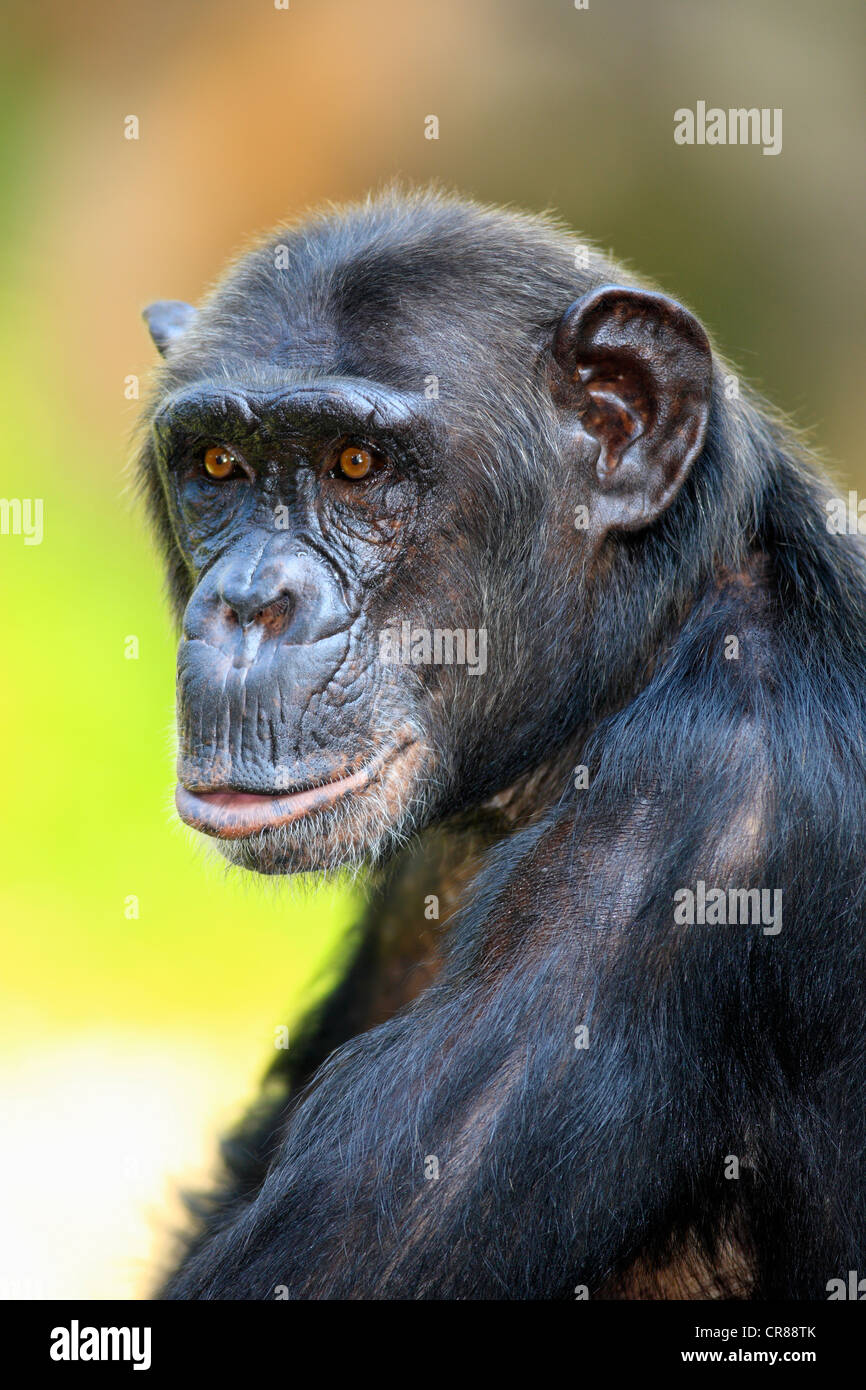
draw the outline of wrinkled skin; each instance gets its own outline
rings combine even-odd
[[[346,432],[362,436],[373,409],[379,422],[377,441],[413,418],[411,403],[353,394],[337,383],[333,388],[229,395],[196,391],[193,400],[168,401],[155,424],[163,458],[183,460],[165,473],[175,526],[197,584],[185,612],[178,664],[179,780],[189,792],[236,791],[258,795],[325,786],[339,778],[356,779],[343,812],[305,809],[302,816],[318,821],[312,850],[291,837],[293,803],[247,844],[243,824],[228,823],[222,845],[242,862],[268,872],[320,867],[400,832],[418,796],[415,770],[433,758],[416,713],[421,694],[417,680],[396,682],[396,669],[378,663],[375,633],[394,604],[418,603],[410,589],[388,596],[388,575],[408,546],[424,538],[429,501],[411,479],[394,471],[363,486],[331,476],[336,438]],[[231,479],[214,482],[203,471],[190,439],[230,441],[245,464]],[[366,815],[357,812],[365,797],[372,803]]]

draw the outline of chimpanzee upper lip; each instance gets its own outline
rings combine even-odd
[[[222,839],[244,838],[260,831],[287,825],[315,811],[330,808],[346,795],[363,791],[382,771],[386,763],[407,745],[403,744],[390,750],[385,758],[381,757],[353,773],[319,784],[291,791],[259,794],[225,788],[198,792],[190,790],[181,783],[176,784],[175,803],[179,816],[190,827]]]

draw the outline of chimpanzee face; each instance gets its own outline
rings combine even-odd
[[[473,267],[440,239],[422,255],[396,252],[334,269],[302,239],[293,243],[288,269],[277,269],[272,247],[251,254],[200,314],[172,301],[146,311],[152,335],[167,358],[144,455],[183,610],[177,677],[179,815],[239,864],[266,873],[294,872],[379,859],[429,819],[478,803],[538,760],[539,749],[567,736],[580,683],[579,627],[588,562],[612,527],[634,528],[668,504],[702,434],[700,406],[679,407],[668,384],[631,379],[622,359],[609,371],[606,355],[577,360],[580,337],[647,335],[646,317],[673,335],[670,303],[618,289],[611,304],[592,302],[586,313],[536,313],[508,297],[500,251]],[[662,402],[685,412],[680,446],[659,437],[646,457]],[[589,502],[592,522],[584,534],[574,529],[575,508]],[[550,664],[552,627],[561,647],[570,657]]]
[[[195,585],[185,611],[178,660],[178,809],[185,822],[217,838],[232,859],[268,872],[315,867],[383,849],[419,816],[434,759],[429,721],[423,715],[425,669],[397,662],[387,643],[403,619],[430,610],[428,587],[433,584],[435,493],[425,475],[423,400],[367,382],[321,377],[311,385],[282,382],[272,389],[257,389],[241,379],[226,390],[205,383],[169,396],[154,418],[154,437],[173,527]],[[410,579],[407,556],[417,558]]]

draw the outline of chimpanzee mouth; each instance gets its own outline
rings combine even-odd
[[[314,813],[328,810],[349,795],[360,795],[380,779],[387,766],[410,745],[404,742],[355,772],[328,781],[285,791],[259,794],[230,789],[206,791],[193,791],[178,782],[175,794],[176,809],[182,821],[195,830],[225,840],[243,839],[264,831],[289,825]]]

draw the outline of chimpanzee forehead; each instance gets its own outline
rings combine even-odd
[[[275,235],[237,265],[204,309],[202,326],[211,345],[215,339],[231,354],[298,372],[356,375],[415,390],[428,376],[489,366],[492,358],[518,366],[578,290],[569,241],[545,225],[520,216],[490,228],[481,209],[415,205],[398,224],[377,222],[375,208]]]

